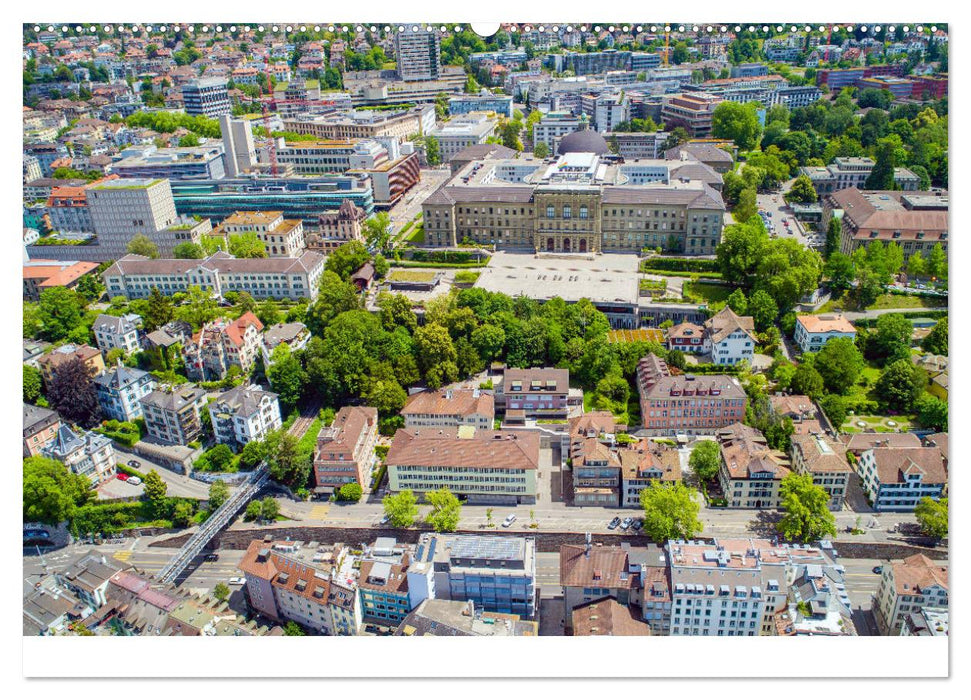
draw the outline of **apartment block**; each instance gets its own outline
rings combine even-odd
[[[788,457],[783,453],[768,448],[764,437],[755,430],[753,435],[738,435],[720,440],[720,450],[721,462],[718,474],[719,483],[730,508],[778,509],[781,504],[781,482],[791,472]]]
[[[62,463],[75,474],[87,478],[94,487],[115,477],[115,455],[112,439],[86,430],[80,435],[65,425],[60,425],[52,442],[42,449],[43,455]]]
[[[661,110],[661,117],[665,126],[665,130],[670,131],[676,127],[680,126],[686,129],[693,138],[707,138],[711,136],[712,124],[712,118],[715,107],[724,100],[721,97],[704,93],[684,93],[675,95],[665,96]]]
[[[651,354],[639,361],[637,372],[637,379],[643,426],[650,436],[661,436],[681,433],[691,435],[710,435],[720,428],[744,419],[747,397],[736,377],[728,375],[671,375],[666,363],[660,358]]]
[[[92,325],[92,329],[99,349],[105,354],[114,349],[119,349],[128,355],[140,349],[139,340],[139,329],[136,321],[137,317],[133,315],[122,317],[99,314]]]
[[[23,458],[36,456],[54,440],[61,425],[60,419],[57,413],[53,410],[23,403]]]
[[[495,400],[493,394],[477,389],[447,389],[439,391],[423,391],[410,395],[400,413],[404,418],[406,428],[440,427],[456,427],[467,425],[482,430],[493,429],[495,414]]]
[[[282,421],[277,394],[260,389],[256,384],[246,387],[240,386],[224,392],[208,405],[214,435],[216,442],[229,445],[235,451],[252,441],[264,440],[268,432],[282,428]]]
[[[937,500],[945,494],[948,481],[948,472],[943,455],[938,447],[897,448],[889,447],[876,447],[864,451],[860,456],[856,467],[861,479],[864,492],[876,512],[912,512],[920,501],[926,497]]]
[[[830,495],[829,510],[840,511],[843,507],[852,470],[845,458],[843,446],[818,433],[816,434],[794,434],[791,438],[791,464],[793,471],[799,474],[811,474],[814,484],[823,488]]]
[[[142,411],[148,436],[161,444],[186,445],[201,436],[201,410],[206,406],[206,391],[190,385],[180,387],[167,387],[155,390],[141,399]]]
[[[314,633],[331,636],[354,636],[360,631],[363,618],[358,590],[359,570],[353,566],[357,561],[346,546],[339,544],[324,546],[296,541],[274,541],[268,536],[266,540],[253,540],[238,566],[246,577],[246,590],[250,606],[254,611],[280,623],[292,620]]]
[[[406,489],[421,494],[447,486],[453,494],[465,497],[470,504],[502,504],[535,503],[537,492],[537,472],[539,457],[539,436],[533,432],[478,430],[468,425],[455,429],[438,428],[401,429],[397,431],[387,457],[389,490],[396,493]]]
[[[37,361],[37,366],[40,372],[45,386],[48,386],[58,368],[76,359],[81,360],[88,369],[92,376],[96,376],[105,370],[104,361],[101,352],[97,349],[87,345],[78,345],[70,343],[56,348],[44,354]]]
[[[346,483],[356,483],[366,490],[370,488],[371,474],[376,461],[374,448],[377,442],[378,428],[378,410],[372,407],[346,406],[338,411],[331,426],[322,428],[318,434],[314,457],[314,472],[317,489],[336,491]]]
[[[248,373],[261,353],[263,325],[252,312],[247,312],[234,321],[220,318],[206,324],[186,341],[182,349],[183,359],[185,363],[187,376],[195,381],[216,381],[222,379],[231,366],[238,367],[243,374]]]
[[[907,616],[927,608],[948,608],[949,573],[947,568],[940,566],[922,554],[915,554],[900,562],[888,563],[883,566],[880,583],[873,600],[873,613],[881,634],[893,636],[901,634]]]
[[[506,421],[539,418],[565,418],[569,410],[570,399],[569,371],[565,369],[549,368],[509,368],[504,371],[502,379],[495,386],[495,400],[497,409],[504,412]]]
[[[126,422],[130,422],[142,417],[141,399],[153,391],[157,384],[152,374],[139,369],[120,365],[109,369],[94,379],[102,412],[106,418]]]
[[[563,589],[564,618],[567,629],[573,628],[573,612],[576,608],[609,596],[622,606],[630,605],[639,585],[639,575],[631,563],[627,547],[583,545],[560,545],[560,584]]]
[[[106,260],[120,258],[126,254],[128,244],[134,236],[141,234],[151,239],[158,247],[161,254],[168,255],[179,242],[199,242],[191,239],[179,240],[169,228],[180,223],[168,179],[154,179],[128,178],[105,181],[87,188],[87,201],[94,230],[98,237],[98,246]]]
[[[394,33],[394,48],[397,72],[400,80],[405,81],[436,80],[439,78],[441,69],[440,40],[438,31],[406,31]]]
[[[231,112],[232,104],[229,97],[226,80],[221,78],[211,78],[192,81],[182,86],[182,94],[186,113],[193,116],[202,116],[213,119]]]
[[[235,258],[226,252],[220,251],[202,260],[152,259],[137,255],[125,255],[104,271],[103,276],[109,296],[120,295],[130,299],[147,298],[154,287],[167,296],[180,292],[186,292],[190,286],[198,286],[219,296],[229,291],[246,292],[256,299],[316,299],[320,278],[324,269],[325,256],[309,250],[296,258]]]

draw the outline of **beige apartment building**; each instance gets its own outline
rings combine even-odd
[[[844,456],[845,448],[820,434],[794,434],[791,438],[791,461],[793,470],[800,474],[811,474],[814,484],[823,488],[830,495],[829,508],[835,511],[841,510],[846,496],[849,480],[852,470]]]
[[[785,454],[769,449],[764,438],[759,435],[735,435],[721,442],[721,465],[719,471],[719,481],[729,508],[777,509],[780,505],[780,489],[782,481],[790,472]]]
[[[260,212],[254,211],[236,212],[224,220],[214,231],[213,235],[225,237],[228,241],[229,236],[247,233],[255,233],[264,244],[268,257],[281,257],[298,258],[305,247],[302,220],[284,219],[282,211],[274,211]]]

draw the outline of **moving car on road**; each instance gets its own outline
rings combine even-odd
[[[229,584],[234,586],[238,585],[241,586],[246,584],[246,580],[245,577],[233,577],[229,579]]]
[[[137,468],[141,466],[141,463],[137,460],[132,459],[127,462],[127,466],[134,468]]]

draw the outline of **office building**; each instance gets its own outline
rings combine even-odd
[[[434,391],[430,390],[418,392],[409,396],[400,413],[404,418],[406,428],[436,427],[456,427],[467,425],[483,430],[491,429],[494,423],[495,411],[495,400],[493,394],[479,389],[445,389]]]
[[[553,111],[544,115],[533,127],[533,146],[543,142],[548,148],[551,154],[558,153],[559,139],[580,129],[580,119],[568,111]]]
[[[369,139],[388,137],[394,137],[402,142],[415,133],[424,134],[435,127],[435,111],[433,105],[421,105],[409,109],[391,110],[370,110],[343,112],[336,112],[320,115],[303,115],[290,119],[283,119],[283,130],[300,134],[309,135],[324,140]]]
[[[442,161],[447,162],[465,148],[485,143],[489,137],[493,135],[498,124],[497,120],[489,117],[487,113],[475,112],[456,117],[428,132],[428,136],[434,137],[438,142]]]
[[[142,149],[129,149],[121,155],[126,156],[112,165],[112,173],[124,178],[135,179],[156,179],[160,178],[172,180],[222,179],[226,174],[224,163],[225,154],[222,145],[215,145],[158,149],[153,146]]]
[[[491,612],[476,607],[473,601],[443,600],[429,599],[424,601],[399,624],[394,636],[422,637],[446,637],[469,636],[496,637],[534,637],[538,635],[538,622],[523,620],[518,616]]]
[[[94,271],[98,267],[97,263],[65,260],[32,259],[24,262],[22,276],[24,300],[33,301],[39,301],[41,292],[56,287],[65,287],[73,290],[84,275]]]
[[[723,100],[720,96],[703,93],[683,93],[664,97],[661,109],[661,115],[666,131],[670,131],[679,126],[684,127],[693,138],[707,138],[711,136],[713,111]]]
[[[186,114],[194,116],[202,116],[213,119],[231,112],[232,105],[228,93],[226,80],[221,78],[209,78],[192,81],[182,86],[182,95]]]
[[[452,116],[466,114],[472,112],[494,112],[509,119],[513,118],[513,97],[508,95],[495,95],[485,92],[478,95],[462,95],[451,97],[448,103],[448,111]]]
[[[469,425],[456,428],[418,428],[397,430],[385,461],[388,466],[388,487],[391,492],[410,490],[419,495],[445,487],[471,504],[506,504],[535,503],[537,492],[537,470],[539,458],[539,437],[537,433],[484,430],[477,430]]]
[[[876,162],[869,157],[837,157],[832,164],[825,166],[802,166],[798,173],[809,177],[819,197],[850,188],[865,189],[865,184]],[[905,168],[894,168],[895,187],[905,191],[915,191],[919,189],[920,177]]]
[[[439,600],[472,601],[476,606],[491,612],[517,615],[531,619],[537,616],[538,600],[536,564],[536,543],[533,538],[478,535],[452,535],[427,533],[421,535],[408,571],[409,579],[426,571],[432,572],[435,594],[429,597]]]

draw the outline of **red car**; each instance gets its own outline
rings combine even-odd
[[[118,471],[117,476],[118,479],[123,481],[127,481],[129,477],[128,476],[127,474]]]

